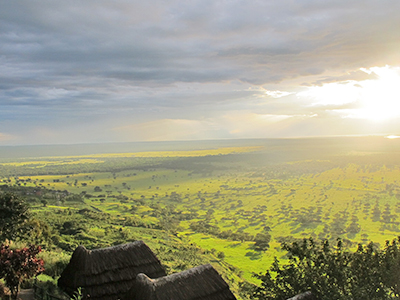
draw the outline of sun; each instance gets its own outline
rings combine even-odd
[[[361,106],[356,113],[359,117],[375,121],[383,121],[395,118],[400,116],[400,68],[391,68],[387,66],[382,68],[375,67],[368,70],[361,69],[369,74],[373,73],[377,75],[377,79],[373,80],[367,80],[359,82],[359,83],[362,88],[360,99]]]
[[[374,67],[367,69],[361,69],[362,71],[375,76],[375,78],[361,81],[347,81],[325,84],[321,86],[310,87],[305,91],[297,94],[301,97],[306,97],[312,101],[311,106],[322,108],[326,106],[326,111],[340,115],[343,118],[363,119],[375,122],[381,122],[400,117],[400,67],[394,67],[386,66],[384,67]]]

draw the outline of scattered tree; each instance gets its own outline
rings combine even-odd
[[[260,251],[264,251],[268,249],[269,247],[269,243],[271,239],[271,235],[267,232],[262,232],[264,233],[257,233],[255,237],[254,236],[255,245],[254,243],[255,250]]]
[[[221,251],[222,252],[218,252],[217,257],[222,260],[224,260],[225,256],[225,253]]]

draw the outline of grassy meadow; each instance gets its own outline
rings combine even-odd
[[[229,269],[246,281],[257,284],[252,274],[264,271],[270,266],[275,257],[284,258],[285,253],[280,249],[281,243],[309,237],[334,240],[340,237],[352,249],[358,244],[373,241],[381,245],[400,234],[400,144],[398,140],[391,140],[380,137],[357,138],[278,140],[254,140],[226,143],[218,148],[211,144],[209,148],[139,151],[60,156],[7,158],[0,161],[0,174],[1,184],[18,187],[31,187],[53,191],[44,201],[32,203],[32,208],[37,214],[49,219],[61,211],[84,209],[122,220],[124,225],[113,226],[123,240],[143,239],[162,256],[164,238],[188,245],[194,245],[211,255],[212,263]],[[102,241],[107,244],[106,237],[114,233],[99,225],[86,227],[85,237],[78,241],[83,244],[95,241]],[[255,240],[267,235],[266,244],[262,249],[255,247]],[[59,237],[65,242],[74,243],[67,235]]]

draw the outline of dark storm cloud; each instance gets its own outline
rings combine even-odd
[[[322,73],[326,68],[343,67],[351,63],[353,68],[362,67],[363,63],[375,59],[370,54],[394,51],[400,36],[396,29],[400,24],[395,12],[400,6],[398,1],[366,1],[361,4],[357,1],[323,1],[262,1],[258,2],[238,1],[178,1],[164,2],[152,1],[148,4],[123,1],[110,2],[106,1],[68,1],[64,3],[49,1],[10,1],[2,6],[2,53],[14,66],[25,62],[42,71],[42,76],[95,76],[132,81],[151,81],[171,83],[176,81],[199,82],[252,78],[259,83],[281,80],[288,77]]]

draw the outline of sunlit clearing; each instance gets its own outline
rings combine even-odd
[[[382,121],[395,118],[400,116],[400,68],[387,67],[375,67],[361,70],[369,74],[373,74],[377,75],[377,79],[360,81],[348,81],[337,83],[330,83],[320,86],[310,87],[307,91],[296,94],[300,97],[306,97],[313,101],[312,106],[337,106],[337,108],[330,108],[331,111],[341,114],[345,118],[349,118],[366,119],[374,121]]]

